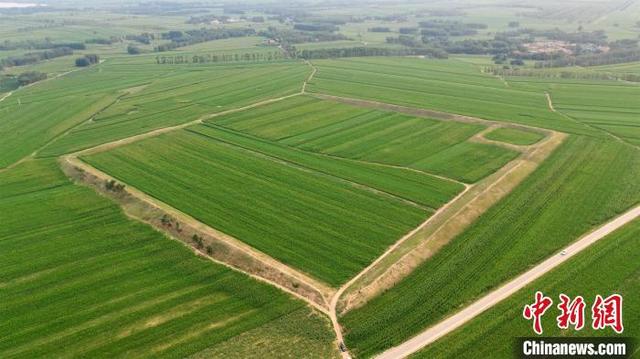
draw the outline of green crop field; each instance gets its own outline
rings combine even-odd
[[[637,149],[617,141],[572,136],[513,192],[485,213],[468,229],[390,290],[372,300],[364,306],[347,313],[341,320],[345,327],[347,344],[358,356],[368,356],[403,341],[457,309],[552,254],[596,225],[640,201],[640,157]]]
[[[351,58],[347,59],[325,60],[313,61],[319,71],[309,85],[309,91],[335,95],[367,99],[415,107],[426,108],[495,120],[513,122],[559,130],[572,133],[593,134],[592,130],[586,126],[569,120],[549,110],[543,92],[508,87],[503,81],[488,74],[480,73],[474,65],[456,60],[430,60],[410,58]]]
[[[550,92],[557,110],[576,120],[621,138],[630,143],[640,146],[640,86],[616,82],[604,82],[594,83],[577,81],[570,83],[558,83],[550,85]]]
[[[531,145],[536,143],[541,140],[545,136],[540,133],[529,131],[520,130],[512,128],[499,128],[484,135],[485,138],[491,140],[505,142],[517,145]]]
[[[407,168],[393,167],[333,157],[324,156],[320,154],[304,151],[237,132],[211,124],[189,127],[188,130],[201,134],[210,138],[237,146],[306,168],[338,178],[353,182],[412,202],[419,205],[435,209],[443,205],[465,188],[462,184],[432,176],[423,172],[413,171]]]
[[[115,61],[102,64],[94,68],[81,70],[60,78],[18,90],[0,103],[0,134],[5,140],[0,143],[0,169],[42,148],[38,156],[46,157],[58,155],[160,128],[192,121],[204,115],[239,107],[265,99],[287,95],[300,91],[301,83],[311,70],[302,63],[291,63],[279,65],[239,65],[195,66],[187,68],[173,68],[153,64],[144,66]]]
[[[558,252],[574,241],[626,211],[625,222],[640,202],[640,0],[515,1],[493,0],[361,2],[266,1],[262,2],[47,0],[39,3],[0,1],[0,358],[311,358],[370,357],[406,341]],[[638,340],[640,316],[638,266],[640,222],[636,219],[589,249],[415,355],[420,358],[511,356],[513,337],[532,334],[520,311],[535,290],[586,296],[617,290],[625,296],[626,335]],[[574,333],[558,330],[549,316],[546,334],[571,337]],[[585,329],[576,336],[602,335]],[[216,238],[216,231],[233,238]]]
[[[224,232],[237,238],[274,257],[303,270],[333,285],[342,283],[377,257],[384,249],[427,217],[431,210],[417,207],[397,198],[382,195],[338,179],[286,164],[275,159],[183,130],[86,157],[90,164]]]
[[[524,305],[532,302],[536,291],[541,291],[558,303],[558,294],[563,293],[571,297],[582,295],[587,303],[586,318],[589,318],[589,308],[598,293],[604,297],[614,293],[622,294],[624,301],[624,337],[638,337],[640,317],[640,288],[637,284],[637,279],[640,275],[640,262],[629,259],[640,256],[640,219],[635,221],[618,230],[545,276],[451,334],[416,354],[416,358],[488,357],[503,358],[511,358],[513,354],[513,345],[517,337],[527,337],[532,335],[531,323],[524,320],[513,320],[520,316]],[[571,336],[610,336],[614,333],[610,329],[596,331],[591,328],[590,322],[586,319],[585,327],[580,331],[563,332],[557,327],[555,314],[551,310],[541,319],[545,336],[562,336],[570,333]]]
[[[209,120],[210,123],[306,150],[357,160],[401,166],[453,178],[465,182],[474,182],[493,172],[517,156],[515,152],[491,145],[465,142],[485,127],[480,125],[434,120],[363,108],[307,97],[298,97],[249,111],[240,112]]]
[[[93,190],[71,184],[52,160],[27,161],[8,172],[0,173],[0,211],[3,223],[0,229],[0,260],[2,264],[0,278],[1,318],[0,355],[4,358],[29,358],[46,356],[103,357],[185,357],[213,346],[235,340],[249,347],[256,342],[264,343],[278,333],[279,346],[305,343],[310,355],[325,358],[332,352],[332,337],[327,320],[310,311],[301,301],[293,300],[276,289],[219,265],[196,257],[191,251],[146,226],[127,219],[116,205],[97,195]],[[272,328],[277,330],[262,337],[255,331]],[[279,348],[266,342],[263,351]],[[253,342],[245,340],[247,336],[253,337]]]
[[[549,93],[556,111],[568,120],[588,126],[591,130],[600,132],[591,136],[598,136],[607,135],[617,137],[626,142],[636,145],[640,144],[640,105],[637,100],[640,96],[640,86],[636,83],[620,81],[569,79],[546,79],[523,77],[508,77],[508,81],[512,87],[516,88]]]
[[[597,71],[612,72],[617,73],[621,73],[640,74],[640,62],[628,62],[630,63],[625,63],[610,65],[605,65],[592,68]]]
[[[93,120],[81,124],[42,151],[41,156],[58,155],[67,152],[85,148],[163,127],[181,124],[195,120],[202,116],[244,106],[261,100],[288,95],[298,92],[303,81],[310,71],[308,67],[300,62],[278,65],[261,65],[263,64],[194,66],[188,68],[164,69],[165,76],[146,83],[144,88],[131,94],[121,97],[119,101],[95,116]],[[127,66],[126,62],[119,65],[114,63],[114,67],[135,71],[140,65]],[[160,68],[164,65],[149,65]]]
[[[131,69],[122,68],[103,71],[101,65],[94,68],[84,69],[71,73],[66,76],[19,89],[0,103],[0,137],[4,138],[0,143],[0,168],[5,167],[18,160],[33,153],[53,140],[57,139],[71,129],[90,119],[94,113],[114,102],[121,90],[139,85],[152,78],[160,75],[165,71],[158,67]]]

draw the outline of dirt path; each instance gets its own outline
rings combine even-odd
[[[349,104],[356,106],[406,114],[414,116],[446,121],[453,121],[466,123],[479,124],[487,126],[507,127],[511,128],[528,130],[549,135],[555,131],[514,123],[488,120],[475,117],[450,113],[433,110],[404,106],[376,101],[353,98],[341,96],[337,96],[318,93],[306,93],[311,96],[322,99]]]
[[[439,209],[431,216],[417,227],[398,240],[373,262],[346,283],[340,287],[331,299],[329,310],[329,314],[339,341],[340,343],[344,343],[343,339],[342,330],[337,317],[337,310],[338,302],[346,290],[348,289],[362,277],[368,273],[371,269],[375,267],[406,241],[433,221],[433,219],[443,212],[465,194],[470,188],[470,186],[465,184],[465,189],[449,202]]]
[[[625,140],[617,135],[607,130],[586,122],[582,122],[566,114],[561,111],[557,111],[554,107],[551,95],[547,92],[544,93],[547,99],[549,109],[572,122],[579,124],[604,133],[610,137],[620,142],[624,143],[633,147],[640,150],[640,146],[629,142]]]
[[[409,237],[403,239],[404,244],[396,247],[393,252],[387,253],[388,260],[377,261],[376,265],[367,268],[368,273],[360,273],[358,279],[349,283],[352,288],[341,288],[340,293],[342,297],[337,299],[337,305],[333,308],[337,311],[343,313],[363,305],[371,299],[390,288],[409,274],[418,266],[430,257],[464,230],[489,208],[505,196],[520,183],[564,141],[565,134],[556,133],[538,146],[511,162],[494,174],[472,186],[463,194],[444,207],[431,217],[429,223],[418,230]]]
[[[0,102],[4,101],[7,98],[13,94],[13,91],[10,91],[4,95],[0,98]]]
[[[485,137],[486,134],[491,132],[496,129],[504,126],[491,125],[485,129],[477,133],[472,137],[469,140],[473,142],[487,144],[496,146],[511,150],[518,152],[524,153],[531,149],[531,148],[535,147],[535,144],[531,145],[518,145],[489,139]]]
[[[575,242],[541,263],[466,307],[460,311],[400,345],[390,349],[376,357],[380,359],[394,359],[407,357],[429,344],[446,335],[515,293],[526,286],[603,238],[617,229],[637,218],[640,217],[640,206],[638,206],[602,225],[595,230],[585,235]]]
[[[552,100],[550,94],[547,92],[545,92],[545,96],[547,100],[548,107],[552,112],[556,112],[555,108],[554,108]]]
[[[308,77],[307,77],[303,83],[302,89],[301,90],[301,94],[305,94],[307,85],[313,78],[317,71],[317,69],[312,63],[307,60],[303,61],[309,66],[311,67],[312,71]]]

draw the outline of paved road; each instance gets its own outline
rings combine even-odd
[[[451,332],[532,282],[578,253],[592,245],[612,232],[640,216],[640,205],[604,224],[581,238],[561,251],[523,274],[471,304],[459,312],[431,327],[409,340],[380,354],[377,359],[393,359],[407,357]]]

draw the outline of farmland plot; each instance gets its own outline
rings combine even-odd
[[[544,137],[541,133],[510,128],[505,128],[496,129],[484,135],[484,137],[491,140],[504,142],[513,144],[518,145],[530,145],[534,144],[538,142]]]
[[[3,224],[0,228],[0,278],[1,316],[0,356],[6,358],[54,356],[95,357],[185,357],[249,333],[259,342],[258,328],[297,327],[299,333],[279,331],[282,345],[306,342],[311,356],[328,357],[332,350],[332,335],[327,321],[309,310],[302,302],[291,299],[277,289],[221,266],[199,258],[177,242],[168,239],[150,228],[127,219],[116,205],[102,198],[89,189],[71,184],[59,170],[54,160],[28,161],[0,174],[0,209]],[[303,334],[310,330],[319,334],[315,337]]]
[[[612,134],[632,144],[640,145],[640,86],[623,84],[618,82],[605,82],[593,83],[576,81],[571,83],[558,83],[550,85],[550,91],[556,109],[578,121]]]
[[[381,194],[335,177],[297,166],[191,132],[181,130],[83,158],[90,164],[211,226],[243,241],[283,262],[303,270],[332,285],[340,284],[376,258],[384,249],[427,217],[431,210],[413,205],[395,197]]]
[[[160,68],[144,69],[115,69],[107,73],[99,67],[78,71],[61,78],[36,84],[30,87],[19,89],[0,103],[0,150],[0,169],[32,153],[69,130],[87,120],[96,112],[115,101],[120,91],[139,84],[161,74]]]
[[[304,63],[229,65],[212,65],[208,66],[168,68],[161,65],[128,65],[124,63],[118,66],[126,68],[151,67],[164,68],[167,74],[149,84],[141,90],[123,97],[115,104],[99,114],[91,121],[87,121],[76,127],[69,133],[42,151],[42,156],[58,155],[161,128],[193,121],[205,115],[240,107],[266,99],[289,95],[300,91],[301,85],[310,70]]]
[[[618,141],[572,136],[514,191],[485,213],[465,231],[390,290],[375,298],[362,307],[347,313],[341,320],[345,328],[347,345],[358,355],[368,356],[399,343],[446,316],[462,306],[549,256],[590,229],[640,201],[640,157],[637,149]]]
[[[640,319],[640,288],[637,284],[637,280],[640,276],[640,262],[629,259],[640,257],[640,220],[635,220],[602,240],[511,297],[459,329],[416,354],[415,358],[488,357],[513,358],[513,343],[517,337],[526,337],[531,335],[532,331],[530,322],[523,320],[513,320],[520,316],[524,304],[530,302],[538,289],[557,302],[559,294],[563,293],[573,298],[579,295],[583,296],[587,302],[587,311],[597,293],[603,296],[615,293],[621,294],[624,298],[624,336],[637,338]],[[556,317],[550,313],[542,318],[545,336],[561,336],[565,334],[557,328]],[[588,321],[582,331],[571,331],[571,336],[609,336],[613,333],[609,330],[593,330]]]
[[[464,142],[483,129],[484,125],[432,120],[394,113],[368,109],[306,97],[298,97],[252,110],[234,113],[207,121],[217,125],[271,140],[308,151],[323,153],[345,158],[405,167],[437,174],[467,182],[474,182],[493,172],[517,156],[516,152],[492,145]]]
[[[528,125],[555,129],[566,132],[586,134],[591,132],[588,127],[571,121],[549,110],[543,92],[509,88],[496,77],[481,73],[471,64],[453,60],[430,60],[407,58],[350,58],[345,59],[313,61],[319,70],[307,89],[312,92],[365,99],[479,117],[491,120],[514,122]]]
[[[385,166],[333,157],[324,156],[320,154],[300,150],[217,126],[212,124],[189,127],[187,130],[224,142],[300,166],[322,173],[356,183],[413,202],[417,204],[435,209],[443,205],[464,189],[463,185],[424,173],[404,168]]]

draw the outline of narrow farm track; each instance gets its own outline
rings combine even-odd
[[[342,332],[337,317],[337,308],[338,302],[346,290],[350,287],[369,271],[376,266],[408,239],[410,238],[430,223],[439,215],[445,211],[468,191],[472,187],[465,184],[465,189],[450,201],[439,209],[430,217],[414,229],[402,237],[391,246],[380,256],[355,276],[342,286],[338,290],[331,299],[329,311],[332,322],[334,326],[334,330],[338,335],[339,342],[343,342]]]
[[[7,98],[13,94],[13,91],[11,91],[7,93],[0,98],[0,102],[4,101]]]
[[[550,93],[546,92],[545,91],[545,95],[547,100],[548,106],[551,111],[556,113],[565,118],[575,123],[580,123],[578,124],[584,125],[598,131],[600,131],[620,142],[627,144],[640,150],[640,146],[634,144],[624,140],[624,139],[606,130],[588,123],[583,122],[579,121],[572,117],[566,114],[561,111],[557,111],[554,106]]]
[[[388,350],[376,357],[379,359],[393,359],[406,357],[446,335],[500,302],[555,268],[616,230],[640,216],[640,206],[637,206],[595,229],[561,251],[524,273],[469,305],[462,310],[426,330],[402,344]]]
[[[488,133],[500,127],[501,126],[492,125],[474,135],[474,136],[470,138],[470,141],[474,142],[487,144],[505,148],[511,150],[518,152],[524,153],[528,150],[532,148],[533,145],[519,145],[488,139],[484,136]]]

